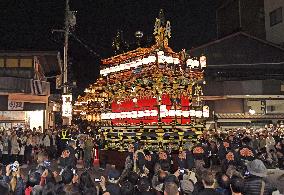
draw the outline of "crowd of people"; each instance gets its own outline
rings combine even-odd
[[[223,131],[212,130],[204,132],[198,139],[183,143],[178,151],[173,150],[172,144],[165,145],[158,151],[149,151],[146,146],[138,141],[128,146],[128,154],[125,160],[124,167],[121,171],[114,165],[107,166],[98,176],[98,170],[92,169],[93,164],[94,150],[102,148],[107,141],[95,132],[90,131],[81,135],[76,129],[66,134],[66,130],[47,130],[43,133],[37,129],[29,130],[20,129],[3,131],[0,136],[1,165],[0,174],[0,194],[7,195],[36,195],[51,195],[55,194],[86,195],[96,194],[111,195],[195,195],[199,194],[203,195],[258,194],[264,195],[271,194],[284,194],[283,184],[284,180],[284,133],[282,128],[271,127],[262,129],[238,129]],[[84,168],[77,168],[80,163],[84,164]],[[117,158],[115,155],[108,158]],[[100,162],[104,164],[108,162]]]

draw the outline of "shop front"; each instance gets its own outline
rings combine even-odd
[[[28,98],[27,95],[19,94],[15,95],[16,94],[10,94],[8,95],[0,95],[0,129],[19,128],[34,128],[38,129],[40,127],[43,129],[48,126],[46,118],[47,114],[46,113],[46,98],[38,96],[34,97],[30,94]]]
[[[43,110],[37,110],[33,111],[0,111],[0,129],[4,129],[21,128],[34,128],[34,127],[38,129],[39,125],[40,127],[44,127],[44,121],[45,111]]]

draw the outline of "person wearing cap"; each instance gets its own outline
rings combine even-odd
[[[247,164],[247,171],[249,172],[249,176],[246,178],[245,179],[244,186],[244,190],[245,194],[252,195],[269,195],[273,193],[274,191],[278,191],[277,190],[271,183],[266,180],[267,174],[267,169],[264,164],[261,160],[255,159]]]
[[[118,180],[119,182],[120,175],[119,171],[115,169],[113,169],[109,171],[108,176],[108,181],[106,185],[106,191],[110,193],[110,195],[120,195],[121,193],[121,191]]]

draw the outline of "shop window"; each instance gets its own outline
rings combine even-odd
[[[6,67],[12,68],[17,67],[18,67],[19,63],[18,65],[18,59],[7,58],[6,61]]]
[[[20,59],[20,67],[28,68],[32,68],[33,66],[33,60],[31,59]]]
[[[4,59],[2,58],[0,58],[0,68],[3,67],[4,67]]]
[[[273,26],[282,22],[282,7],[281,7],[279,8],[278,8],[274,10],[271,12],[270,13],[270,26]]]

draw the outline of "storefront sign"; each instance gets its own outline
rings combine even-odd
[[[8,110],[23,110],[24,108],[24,102],[20,102],[8,100]]]
[[[72,117],[72,95],[62,95],[63,104],[62,105],[62,116],[67,117]]]

